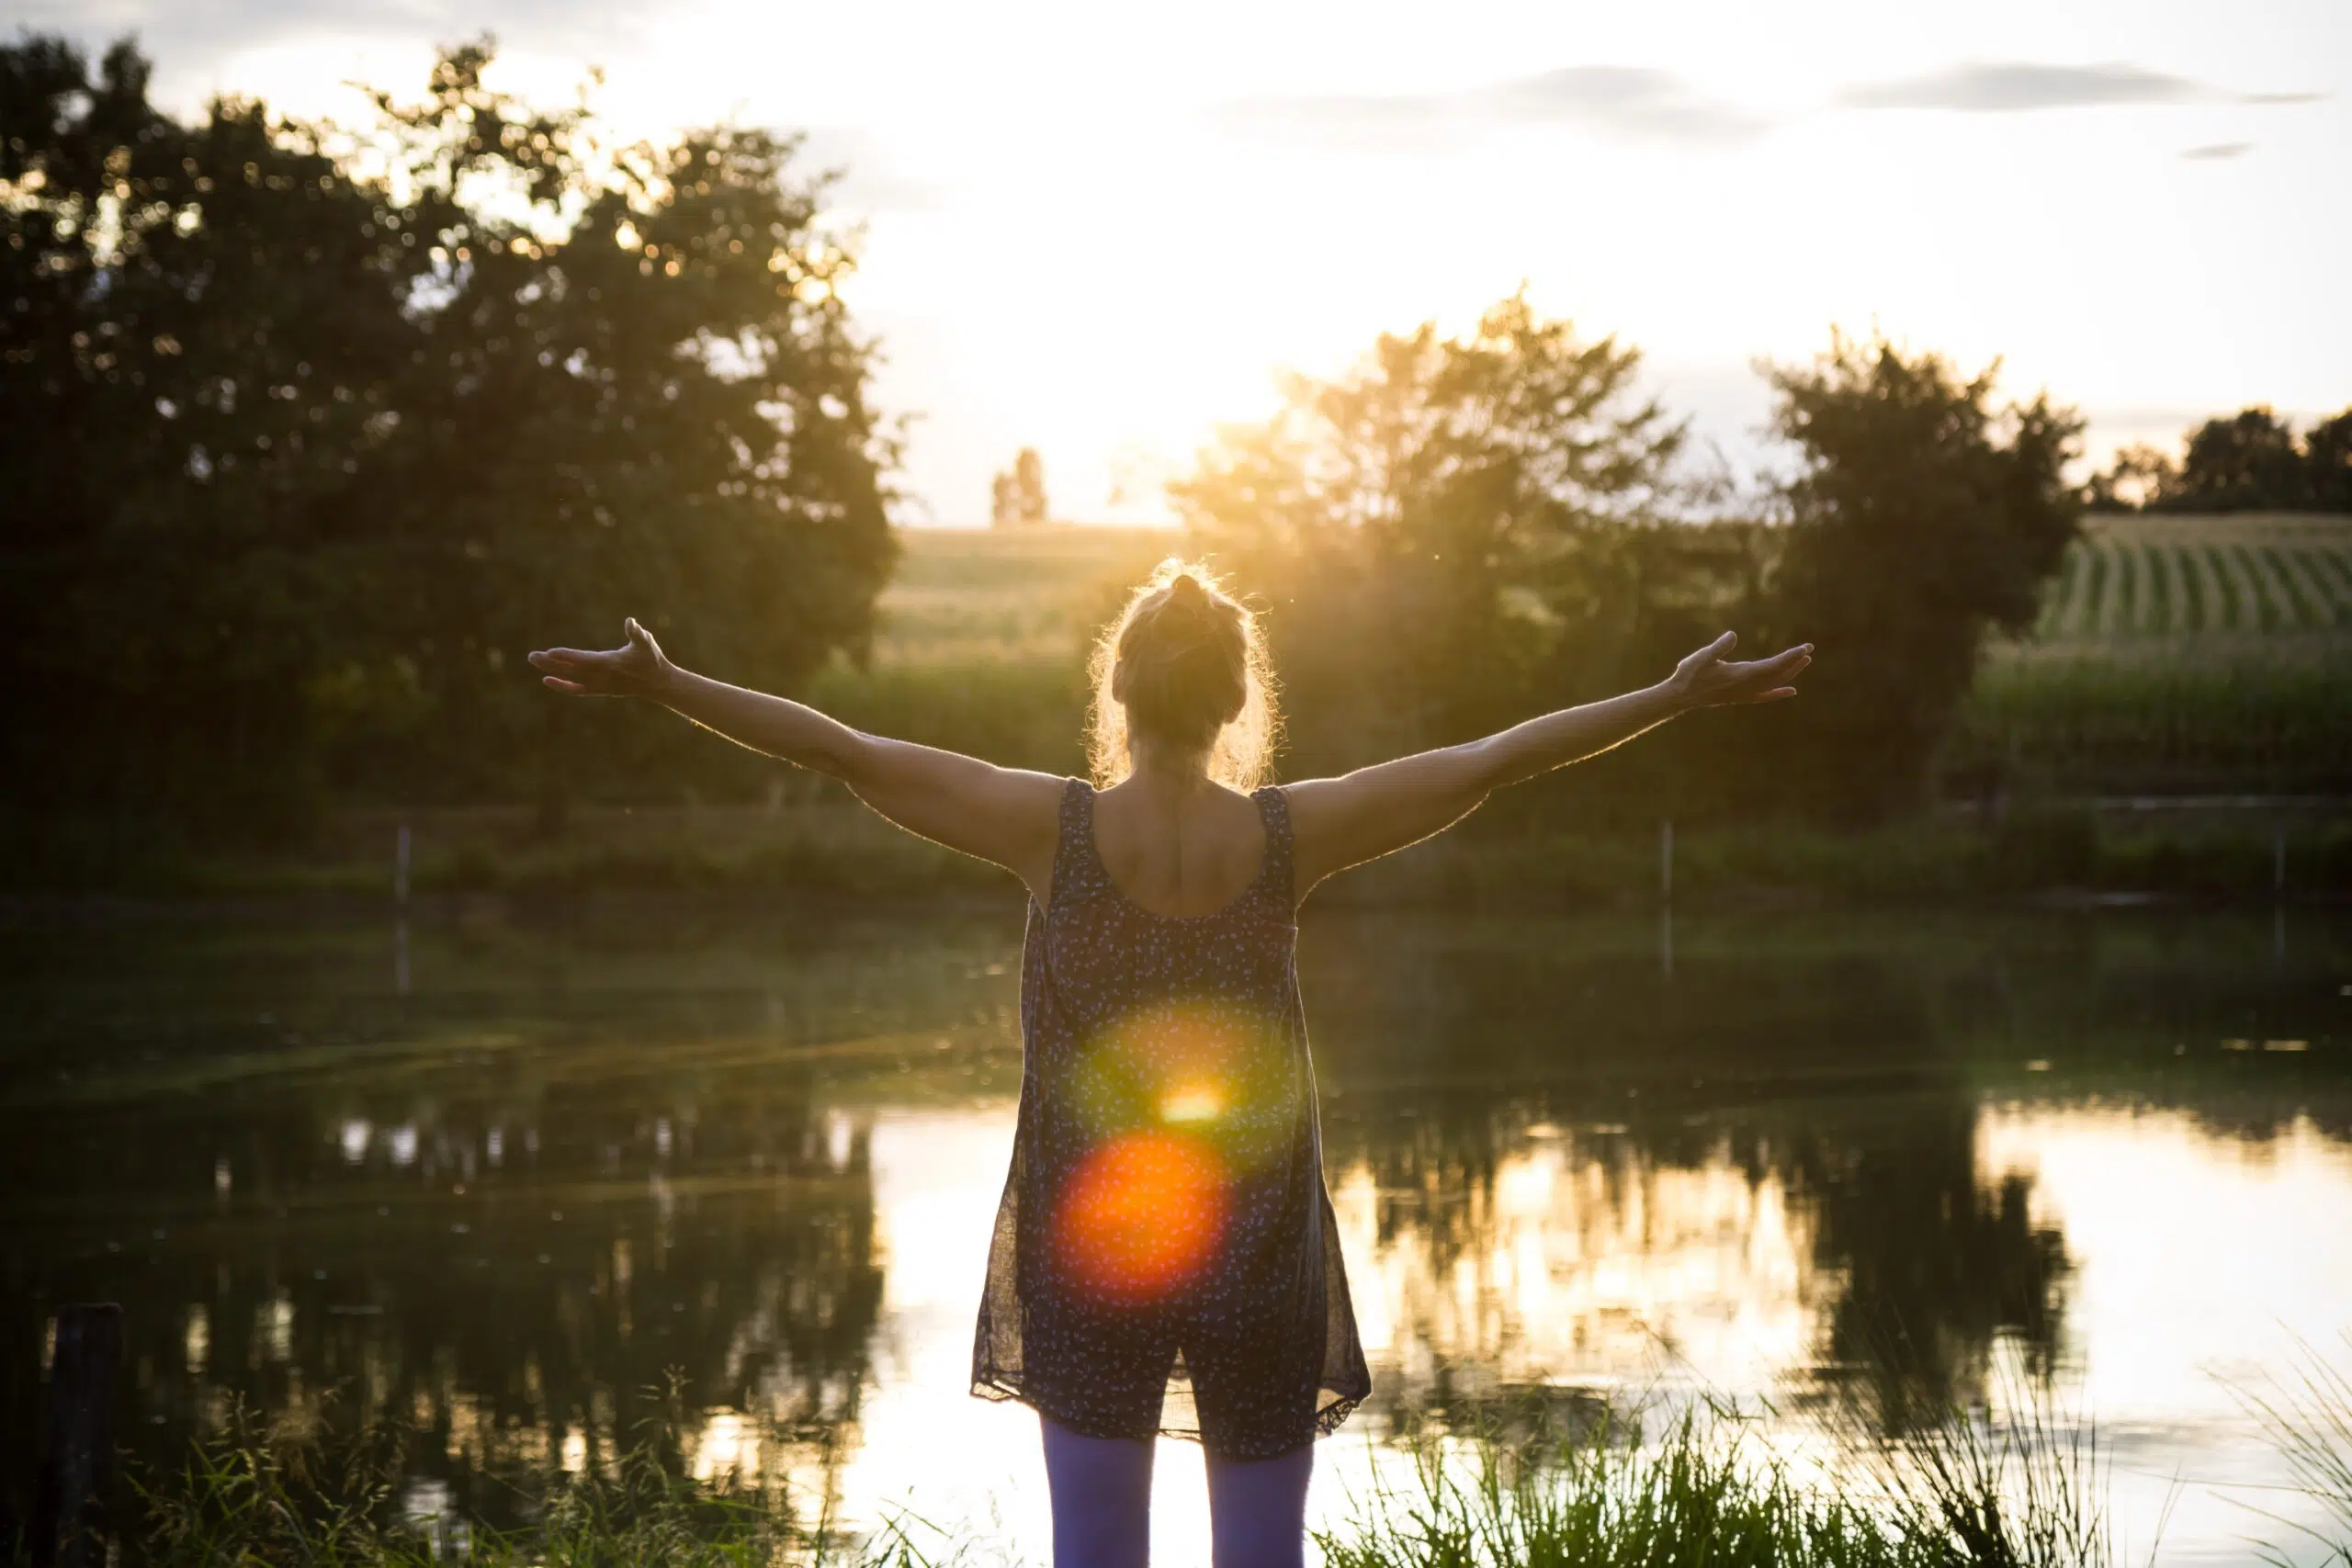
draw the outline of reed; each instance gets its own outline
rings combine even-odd
[[[2265,1562],[2287,1568],[2299,1563],[2322,1568],[2352,1568],[2352,1359],[2337,1366],[2319,1348],[2301,1343],[2287,1371],[2258,1385],[2240,1386],[2233,1391],[2286,1462],[2294,1479],[2294,1488],[2313,1511],[2316,1523],[2287,1518],[2274,1509],[2256,1506],[2255,1511],[2286,1532],[2286,1540],[2266,1541],[2259,1546]],[[2345,1348],[2352,1351],[2352,1329],[2344,1335]]]

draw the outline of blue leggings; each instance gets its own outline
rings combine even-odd
[[[1054,1568],[1146,1568],[1148,1560],[1150,1490],[1155,1444],[1152,1440],[1086,1438],[1041,1417],[1052,1514]],[[1304,1568],[1305,1506],[1315,1455],[1312,1444],[1265,1461],[1236,1461],[1207,1455],[1214,1568]]]

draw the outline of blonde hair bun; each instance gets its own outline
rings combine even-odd
[[[1089,739],[1090,762],[1097,784],[1108,786],[1132,772],[1131,736],[1143,732],[1187,750],[1209,751],[1209,775],[1236,789],[1253,789],[1269,773],[1278,727],[1271,672],[1257,619],[1202,565],[1170,557],[1131,592],[1124,611],[1096,642],[1091,667],[1092,705]]]

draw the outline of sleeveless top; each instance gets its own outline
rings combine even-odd
[[[1267,1430],[1270,1453],[1331,1430],[1370,1391],[1322,1168],[1317,1099],[1295,963],[1296,929],[1290,821],[1284,792],[1272,785],[1254,792],[1266,840],[1258,878],[1223,909],[1194,919],[1157,914],[1136,904],[1114,886],[1093,840],[1094,788],[1075,778],[1065,787],[1048,904],[1028,906],[1022,969],[1023,1081],[1012,1161],[996,1224],[976,1336],[972,1392],[984,1397],[1023,1399],[1078,1431],[1106,1431],[1089,1390],[1136,1377],[1164,1393],[1157,1429],[1170,1436],[1199,1437],[1198,1399],[1281,1401],[1284,1411],[1210,1413],[1227,1431],[1245,1419]],[[1296,1420],[1297,1435],[1279,1439],[1271,1431]]]

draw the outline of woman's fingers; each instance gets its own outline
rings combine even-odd
[[[551,689],[571,694],[592,694],[590,688],[578,682],[563,679],[552,675],[543,676],[543,683]]]
[[[597,657],[594,654],[571,649],[556,649],[531,652],[526,658],[534,667],[544,670],[562,668],[579,668],[588,665]]]

